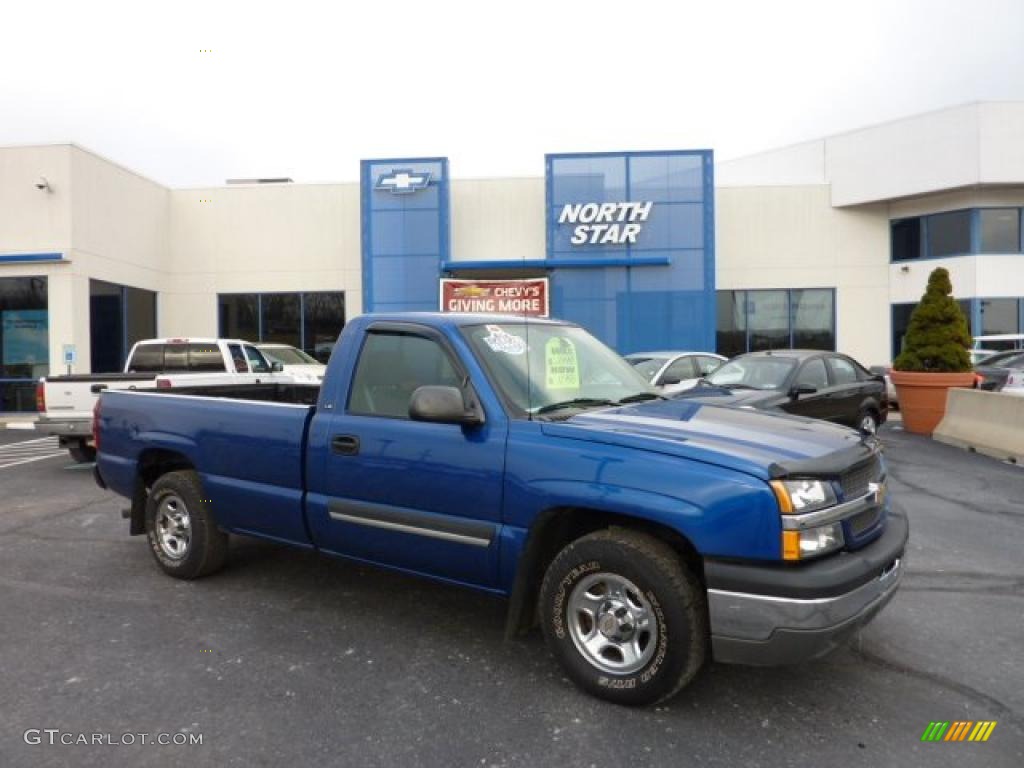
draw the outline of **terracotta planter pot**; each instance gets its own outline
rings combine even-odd
[[[897,388],[904,429],[917,434],[931,435],[942,419],[946,410],[947,390],[954,387],[969,388],[973,387],[975,375],[973,372],[959,373],[935,373],[905,372],[892,370],[890,374],[893,382]]]

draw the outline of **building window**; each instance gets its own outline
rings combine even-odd
[[[927,219],[928,254],[932,257],[938,257],[967,254],[971,252],[971,225],[972,213],[968,210],[930,215]]]
[[[1019,300],[1014,298],[981,299],[981,325],[982,331],[979,335],[1015,334],[1020,332]]]
[[[985,253],[1016,253],[1021,251],[1020,228],[1020,210],[1015,208],[1004,209],[984,209],[979,211],[980,243],[980,252]]]
[[[1021,229],[1022,208],[988,208],[954,211],[892,221],[890,225],[891,259],[895,262],[927,257],[944,257],[978,253],[1018,253],[1022,252]]]
[[[345,322],[344,297],[343,293],[308,293],[303,295],[303,325],[304,333],[303,350],[325,364]]]
[[[49,373],[48,294],[47,277],[0,278],[0,412],[35,411],[34,391],[36,379]]]
[[[751,351],[792,348],[835,350],[835,289],[793,289],[778,290],[717,291],[717,352],[729,357]]]
[[[304,346],[301,337],[301,302],[300,295],[296,293],[264,294],[261,298],[261,328],[260,341],[272,343],[286,344],[300,348]]]
[[[237,338],[245,340],[258,340],[260,323],[259,298],[258,294],[228,294],[218,296],[218,304],[220,337]]]
[[[921,218],[913,218],[891,222],[891,238],[892,260],[897,261],[916,259],[921,256]]]
[[[788,292],[780,289],[780,291],[748,291],[747,299],[748,351],[758,351],[790,347],[790,340]]]
[[[282,343],[297,347],[325,363],[345,323],[344,292],[295,293],[225,294],[218,295],[219,335],[223,338],[235,338],[255,342]]]
[[[791,291],[792,337],[792,347],[801,349],[835,350],[835,331],[834,291],[829,289],[804,289]]]
[[[121,371],[133,345],[138,341],[156,337],[156,292],[97,280],[90,280],[90,348],[91,370],[95,373]]]
[[[730,358],[747,351],[746,326],[746,291],[717,291],[717,322],[716,345],[718,353]]]

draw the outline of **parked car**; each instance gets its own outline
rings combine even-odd
[[[36,407],[40,415],[34,427],[37,431],[59,437],[60,445],[67,448],[72,458],[79,462],[88,462],[96,458],[91,433],[92,411],[99,392],[105,389],[141,389],[179,386],[186,382],[194,384],[223,384],[232,381],[253,381],[284,380],[279,368],[275,368],[252,343],[234,339],[190,338],[162,338],[138,341],[131,349],[122,372],[111,373],[50,376],[40,379],[36,388]]]
[[[743,407],[767,410],[777,409],[791,414],[840,423],[857,429],[866,434],[874,434],[887,417],[888,407],[884,378],[870,372],[850,357],[838,353],[815,350],[777,350],[744,354],[732,359],[706,378],[706,383],[729,390],[732,404]],[[689,390],[695,397],[706,393],[704,388]]]
[[[890,407],[898,406],[898,392],[892,380],[891,374],[892,366],[872,366],[868,369],[872,374],[882,376],[884,380],[886,388],[886,396]]]
[[[999,334],[995,335],[986,335],[974,337],[972,348],[970,352],[972,364],[976,364],[996,353],[1010,351],[1019,351],[1024,350],[1024,334]]]
[[[695,385],[698,381],[718,368],[728,358],[712,353],[676,351],[635,352],[624,357],[651,384],[667,395],[686,390]]]
[[[290,384],[239,385],[203,390],[105,391],[95,416],[98,484],[130,499],[129,533],[146,535],[156,565],[173,578],[192,579],[213,573],[227,563],[229,533],[250,535],[481,590],[508,599],[507,632],[518,635],[540,622],[550,648],[571,680],[596,696],[622,704],[649,704],[669,697],[688,684],[707,660],[764,665],[805,661],[828,653],[873,618],[892,597],[900,581],[909,525],[887,494],[885,458],[876,442],[830,424],[662,397],[620,357],[578,326],[551,320],[498,316],[399,313],[358,317],[345,326],[321,386]],[[216,583],[194,599],[210,599]]]
[[[1011,350],[990,355],[976,364],[974,370],[979,377],[978,382],[978,388],[990,391],[1000,391],[1010,394],[1024,394],[1024,350]]]
[[[322,381],[327,366],[298,348],[286,344],[272,343],[258,343],[257,347],[271,363],[277,363],[281,365],[283,372],[294,377],[296,381]]]

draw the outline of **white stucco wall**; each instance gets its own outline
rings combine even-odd
[[[362,312],[359,184],[307,184],[245,185],[171,191],[170,271],[162,298],[161,335],[217,335],[217,293],[288,291],[345,291],[347,318]]]
[[[716,192],[716,285],[719,290],[758,289],[836,288],[837,348],[867,365],[886,363],[889,357],[891,319],[888,297],[888,219],[885,205],[864,206],[854,209],[838,209],[831,206],[829,188],[825,185],[720,188]]]
[[[451,214],[451,255],[453,261],[541,259],[546,256],[545,207],[544,178],[516,178],[508,179],[454,180],[450,183]]]

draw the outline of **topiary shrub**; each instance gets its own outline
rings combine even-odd
[[[894,369],[899,371],[948,373],[972,371],[972,366],[968,350],[972,342],[966,318],[952,294],[952,287],[948,271],[940,266],[930,274],[926,291],[920,302],[912,313],[902,352],[894,362]]]

